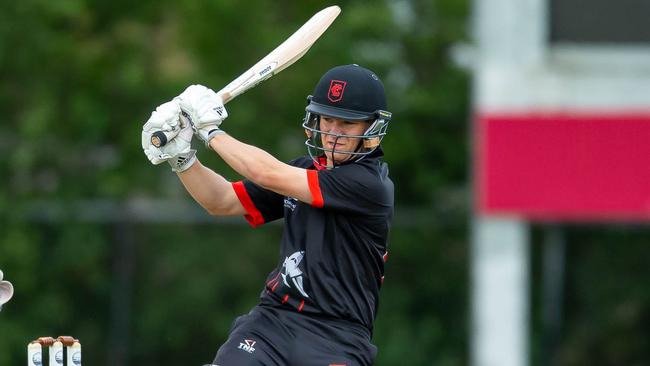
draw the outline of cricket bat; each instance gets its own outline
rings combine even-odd
[[[250,68],[216,93],[225,104],[267,79],[280,72],[301,58],[328,28],[340,13],[341,9],[337,6],[330,6],[313,15],[308,21],[280,45]],[[178,133],[178,131],[157,131],[151,135],[151,143],[157,147],[162,147]]]

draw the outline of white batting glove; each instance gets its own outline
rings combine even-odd
[[[196,160],[195,155],[196,151],[191,149],[191,141],[193,134],[192,127],[188,124],[183,122],[180,117],[181,112],[178,101],[174,100],[158,106],[149,119],[144,125],[141,137],[142,147],[145,154],[152,164],[157,165],[167,161],[171,166],[173,171],[178,172],[184,171],[192,165]],[[163,131],[175,136],[169,140],[165,146],[159,148],[151,144],[151,135],[158,131]]]
[[[219,128],[221,122],[229,116],[221,99],[213,90],[202,85],[191,85],[185,91],[175,98],[179,103],[181,110],[181,118],[191,124],[196,135],[205,143],[206,147],[209,147],[209,142],[216,134],[223,133]]]
[[[3,273],[0,269],[0,311],[2,307],[2,306],[12,298],[14,291],[14,289],[12,285],[9,281],[3,281]]]

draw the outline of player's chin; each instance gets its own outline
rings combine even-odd
[[[352,155],[351,154],[339,153],[334,153],[328,152],[328,158],[336,163],[342,163],[351,159]]]

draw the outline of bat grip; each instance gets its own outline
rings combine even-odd
[[[163,131],[155,131],[151,136],[150,141],[152,145],[158,148],[160,148],[164,146],[178,134],[176,131],[167,132]]]
[[[151,135],[150,140],[151,144],[156,147],[160,148],[164,146],[175,137],[177,136],[180,131],[168,131],[170,132],[162,131],[156,131]],[[234,98],[234,97],[230,92],[226,91],[219,91],[218,96],[222,99],[222,103],[225,104]],[[189,120],[189,116],[185,116],[188,118]]]

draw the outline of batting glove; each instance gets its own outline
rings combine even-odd
[[[166,161],[171,165],[173,172],[181,172],[187,169],[196,161],[195,150],[191,149],[191,143],[193,131],[191,126],[180,118],[181,111],[177,101],[174,100],[158,106],[149,119],[144,125],[141,137],[142,147],[145,154],[152,164],[157,165]],[[165,146],[159,148],[151,144],[151,136],[158,131],[162,131],[172,137]]]
[[[14,291],[13,285],[8,281],[3,281],[3,273],[0,269],[0,309],[1,311],[2,306],[12,298]]]
[[[203,141],[205,145],[209,148],[209,142],[216,134],[223,133],[219,128],[221,122],[229,116],[221,99],[213,90],[202,85],[191,85],[185,91],[175,98],[179,103],[181,110],[181,118],[192,126],[197,137]]]

